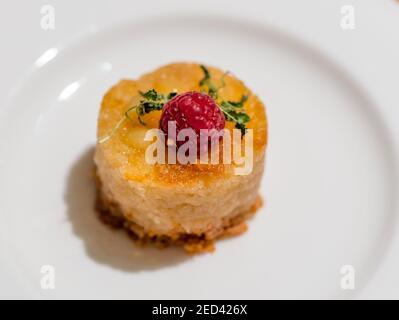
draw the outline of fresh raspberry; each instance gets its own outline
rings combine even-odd
[[[187,128],[193,128],[197,136],[197,149],[199,154],[206,146],[200,146],[200,129],[215,129],[218,131],[223,130],[225,126],[225,118],[223,113],[214,100],[209,96],[205,94],[197,92],[188,92],[177,95],[163,106],[160,122],[160,127],[167,135],[168,131],[168,121],[176,121],[176,138],[180,130]],[[177,141],[176,144],[178,146],[182,145],[185,141]],[[212,136],[208,141],[213,140]]]

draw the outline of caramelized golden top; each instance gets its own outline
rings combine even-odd
[[[232,175],[232,165],[193,164],[189,165],[176,164],[172,165],[148,164],[145,160],[145,150],[152,142],[144,141],[144,137],[147,130],[153,128],[159,128],[159,123],[161,111],[154,111],[142,117],[147,126],[140,124],[134,112],[130,113],[132,120],[123,120],[125,111],[131,106],[137,104],[141,98],[138,91],[144,92],[153,88],[158,92],[166,95],[171,92],[183,93],[189,91],[200,91],[199,82],[204,76],[199,64],[189,63],[174,63],[162,67],[150,73],[144,75],[137,80],[122,80],[108,91],[103,99],[98,120],[98,129],[97,136],[99,141],[109,136],[107,140],[97,144],[97,148],[101,148],[103,155],[111,166],[120,170],[127,180],[141,181],[171,184],[180,184],[184,185],[194,181],[201,181],[206,184],[214,178],[222,176],[228,177]],[[254,157],[256,158],[264,152],[267,141],[267,122],[263,104],[243,83],[229,73],[224,78],[224,84],[218,92],[219,97],[224,100],[239,101],[243,94],[249,94],[249,98],[244,105],[244,109],[251,119],[247,124],[247,128],[253,129]],[[214,84],[218,86],[221,85],[222,71],[213,67],[208,67]],[[226,127],[230,130],[234,128],[234,123],[226,121]]]

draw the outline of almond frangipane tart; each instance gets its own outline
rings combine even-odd
[[[152,243],[159,246],[174,245],[182,246],[187,252],[213,251],[215,240],[226,236],[239,234],[247,229],[246,220],[253,215],[261,203],[258,191],[264,168],[264,160],[267,141],[267,121],[263,103],[241,81],[231,74],[214,67],[207,67],[194,63],[173,63],[162,67],[135,80],[122,80],[111,88],[104,96],[99,114],[96,150],[94,159],[97,179],[97,208],[101,219],[115,227],[124,227],[138,243]],[[194,150],[191,154],[191,163],[171,162],[173,153],[182,150],[184,143],[168,131],[171,122],[177,134],[185,128],[194,132],[195,143],[190,143]],[[159,141],[168,151],[168,146],[174,147],[170,155],[167,150],[162,162],[147,161],[146,152],[156,139],[150,140],[145,137],[152,128],[164,134]],[[248,149],[243,145],[250,140],[250,169],[238,171],[244,165],[234,160],[234,143],[241,146],[241,154]],[[206,129],[223,132],[222,136],[210,136],[200,145],[200,129]],[[213,151],[223,159],[216,163],[199,161],[205,152],[208,159]],[[224,151],[230,155],[231,161],[224,161]],[[210,146],[216,140],[219,146],[216,151]],[[240,140],[225,139],[225,136],[235,136]],[[162,154],[158,149],[156,156]],[[205,144],[210,150],[203,149]]]

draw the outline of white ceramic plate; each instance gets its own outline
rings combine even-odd
[[[347,70],[342,69],[317,50],[271,27],[221,16],[167,14],[154,19],[134,19],[87,32],[77,39],[46,50],[0,110],[0,177],[0,225],[4,286],[0,287],[1,296],[59,298],[189,298],[337,298],[356,297],[365,290],[385,259],[396,233],[397,163],[395,152],[398,142],[386,126],[387,115],[358,85]],[[98,221],[93,210],[94,190],[91,178],[93,146],[95,142],[96,119],[102,94],[120,78],[134,78],[163,64],[174,61],[198,61],[231,70],[259,95],[266,104],[270,125],[266,170],[261,191],[266,203],[250,224],[249,232],[240,237],[218,243],[216,253],[191,257],[176,249],[159,250],[136,248],[123,232],[112,231]],[[354,266],[356,290],[342,290],[340,269],[346,265]],[[55,290],[42,290],[41,284],[43,264],[55,267]]]

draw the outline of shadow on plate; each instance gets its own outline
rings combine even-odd
[[[90,148],[83,153],[72,166],[67,181],[66,191],[64,197],[67,207],[68,217],[73,226],[73,232],[84,241],[86,251],[89,257],[102,264],[118,269],[129,272],[135,272],[147,270],[153,270],[175,265],[191,258],[182,249],[176,248],[159,249],[148,247],[142,248],[135,245],[124,231],[120,230],[114,230],[100,222],[94,209],[95,195],[95,186],[93,176],[93,162],[94,148]]]

